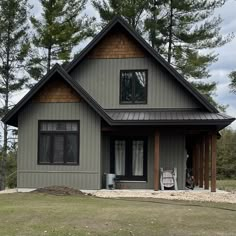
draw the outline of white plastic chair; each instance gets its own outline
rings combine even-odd
[[[160,168],[160,180],[161,190],[170,189],[178,190],[177,181],[177,168],[176,168],[169,170],[165,170],[162,168]]]

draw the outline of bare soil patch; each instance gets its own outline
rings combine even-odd
[[[48,186],[50,187],[46,187],[35,189],[37,190],[32,191],[32,193],[43,193],[47,194],[60,196],[73,195],[85,195],[82,191],[72,188],[64,186]]]

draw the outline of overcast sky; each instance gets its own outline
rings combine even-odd
[[[221,104],[229,105],[226,112],[230,115],[236,117],[236,95],[230,93],[229,89],[229,85],[230,81],[228,75],[232,70],[236,70],[236,36],[231,42],[224,46],[220,48],[213,50],[219,54],[219,60],[210,67],[210,72],[212,76],[210,80],[217,81],[217,90],[215,96],[216,101]],[[234,32],[236,35],[236,0],[228,0],[226,4],[221,8],[216,11],[216,15],[220,15],[223,19],[222,28],[222,34],[226,34]],[[40,5],[38,0],[29,0],[34,6],[33,13],[36,15],[40,15]],[[89,3],[85,13],[91,16],[99,17],[96,11],[92,7]],[[236,121],[232,125],[233,128],[236,129]]]

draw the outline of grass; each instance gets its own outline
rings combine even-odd
[[[0,235],[9,236],[69,236],[92,235],[112,235],[123,236],[146,235],[150,236],[155,235],[179,235],[183,236],[188,235],[236,235],[236,204],[216,203],[205,203],[146,199],[103,199],[86,196],[56,196],[31,193],[18,193],[16,194],[0,195]]]
[[[217,188],[223,190],[230,192],[235,192],[236,194],[236,180],[217,180]]]

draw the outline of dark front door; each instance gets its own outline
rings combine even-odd
[[[143,181],[147,180],[147,138],[141,137],[134,138],[132,137],[127,138],[127,137],[123,138],[119,137],[119,138],[116,137],[111,139],[111,173],[115,173],[118,179],[123,180],[143,180]]]

